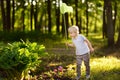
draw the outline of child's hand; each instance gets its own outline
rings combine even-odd
[[[90,48],[90,51],[91,53],[94,52],[94,48]]]
[[[66,46],[75,47],[73,43],[67,43],[66,41]]]
[[[69,43],[67,42],[64,44],[67,46],[69,46]]]

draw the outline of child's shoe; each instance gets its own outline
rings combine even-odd
[[[80,76],[78,76],[77,75],[76,80],[79,80],[80,78]]]
[[[90,79],[90,75],[88,75],[87,74],[86,79]]]

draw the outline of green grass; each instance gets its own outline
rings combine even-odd
[[[91,59],[91,65],[90,63],[91,67],[91,80],[119,80],[120,78],[119,74],[120,76],[120,63],[119,65],[120,61],[118,58],[114,57],[103,57],[101,58],[95,58]]]

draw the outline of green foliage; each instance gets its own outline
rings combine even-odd
[[[57,40],[58,39],[59,41],[60,37],[58,35],[50,34],[45,34],[39,31],[27,31],[29,32],[25,31],[27,32],[21,31],[8,32],[4,32],[0,31],[0,41],[7,42],[21,41],[19,40],[21,39],[25,41],[28,40],[34,42],[32,41],[37,42],[35,41],[40,42],[46,41],[44,40],[46,39]]]
[[[28,41],[27,42],[21,41],[23,42],[15,42],[10,44],[10,42],[7,47],[3,47],[0,52],[0,70],[3,70],[4,72],[8,71],[12,71],[10,72],[11,74],[14,73],[14,75],[13,77],[19,76],[17,74],[16,76],[14,72],[21,73],[20,76],[22,73],[23,71],[34,68],[38,65],[39,65],[41,61],[40,59],[41,57],[46,55],[47,53],[45,51],[45,47],[43,45],[39,45],[35,42],[32,43]],[[7,77],[10,77],[10,75],[7,75]],[[0,75],[1,77],[1,73]]]

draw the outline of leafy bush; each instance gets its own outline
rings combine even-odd
[[[43,45],[39,45],[35,42],[32,43],[28,41],[27,42],[21,41],[23,42],[14,42],[10,44],[9,42],[8,46],[4,47],[0,50],[0,77],[1,77],[14,80],[15,79],[19,80],[22,76],[22,73],[31,69],[33,69],[38,65],[41,63],[41,59],[40,59],[41,57],[46,55],[47,54],[45,50],[45,47]]]

